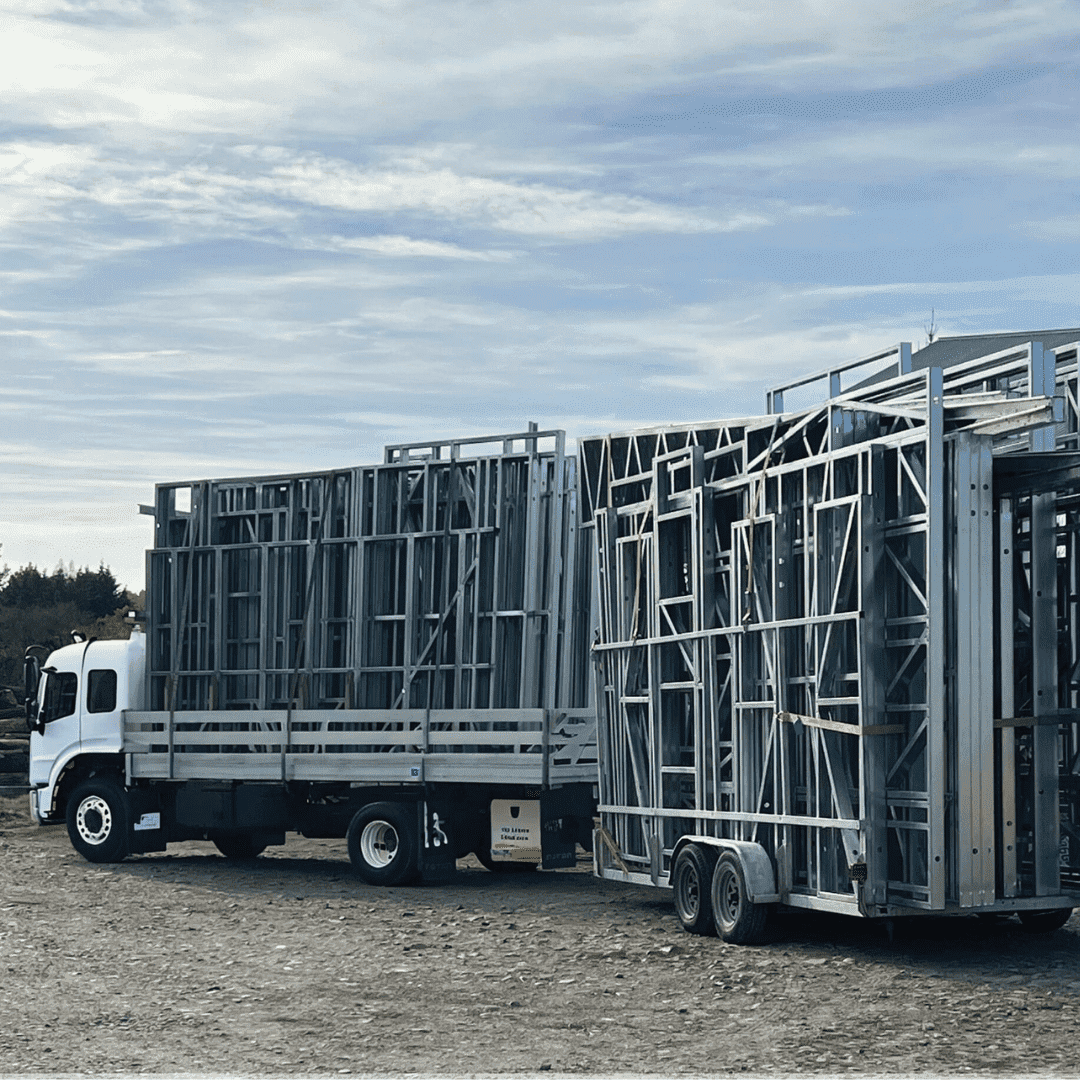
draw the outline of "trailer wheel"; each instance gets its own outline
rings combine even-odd
[[[750,900],[742,868],[737,857],[730,852],[725,852],[719,857],[712,880],[711,897],[714,917],[719,935],[726,942],[736,944],[753,944],[763,941],[767,917],[767,909],[762,905],[756,905]]]
[[[265,849],[267,845],[257,840],[253,835],[246,833],[230,833],[213,836],[213,842],[221,854],[231,861],[248,861],[257,858]]]
[[[711,885],[717,857],[710,847],[691,843],[683,848],[676,859],[672,875],[675,909],[682,928],[688,932],[700,935],[713,934],[715,926],[711,897]]]
[[[1020,911],[1019,916],[1024,930],[1030,933],[1037,934],[1050,933],[1064,926],[1072,915],[1073,908],[1063,908],[1045,911]]]
[[[81,783],[68,799],[66,818],[69,837],[75,850],[87,860],[94,863],[121,862],[128,853],[127,837],[128,817],[126,796],[122,788],[111,779],[94,778]]]
[[[390,886],[412,882],[418,875],[418,861],[419,849],[415,805],[384,802],[369,804],[358,811],[351,821],[347,834],[349,856],[355,873],[368,884]]]

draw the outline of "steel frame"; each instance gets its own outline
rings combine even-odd
[[[590,548],[578,542],[576,459],[564,453],[565,435],[532,427],[524,433],[387,447],[382,464],[300,475],[229,479],[158,485],[155,500],[156,543],[148,558],[149,711],[128,717],[128,749],[159,758],[138,764],[149,775],[221,776],[225,758],[244,753],[243,775],[275,771],[270,755],[281,755],[279,776],[292,779],[316,767],[301,754],[338,755],[318,765],[328,777],[391,775],[396,779],[432,779],[435,756],[463,754],[484,754],[479,770],[495,783],[529,774],[531,783],[593,779],[596,767],[589,644],[592,622]]]
[[[1078,677],[1060,681],[1058,657],[1069,656],[1079,672],[1077,602],[1080,455],[1072,453],[1052,480],[1032,464],[1059,444],[1078,449],[1076,345],[1045,351],[1036,341],[951,367],[914,371],[907,344],[769,391],[767,417],[652,429],[582,441],[583,516],[595,526],[599,599],[598,696],[602,829],[598,872],[607,877],[666,886],[679,840],[692,835],[760,842],[772,858],[782,902],[874,916],[898,912],[1010,909],[1080,903],[1080,844],[1062,846],[1058,833],[1078,841]],[[829,400],[803,412],[782,413],[785,391],[816,379],[828,380]],[[859,382],[861,364],[878,375]]]

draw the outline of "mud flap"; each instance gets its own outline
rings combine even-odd
[[[542,869],[551,869],[575,867],[577,859],[577,846],[582,829],[580,822],[584,821],[587,828],[592,828],[592,807],[589,800],[591,792],[576,785],[542,791],[540,800]]]
[[[447,805],[437,800],[425,799],[418,802],[419,867],[422,883],[427,884],[438,884],[447,882],[452,879],[456,871],[456,862],[452,834],[452,819]]]
[[[159,801],[155,793],[139,789],[133,789],[126,792],[128,807],[128,851],[132,854],[138,854],[165,851],[167,846],[167,832],[166,825]]]

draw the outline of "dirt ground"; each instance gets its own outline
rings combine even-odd
[[[665,894],[595,880],[583,858],[577,871],[494,876],[469,859],[451,886],[375,889],[352,878],[343,842],[295,839],[248,865],[229,865],[209,843],[189,843],[115,865],[91,866],[73,852],[62,827],[34,827],[20,799],[0,798],[0,1074],[421,1075],[501,1074],[684,1075],[892,1074],[1077,1075],[1080,1070],[1080,915],[1053,935],[1030,937],[1015,923],[923,919],[889,945],[880,927],[840,917],[777,918],[768,945],[744,948],[682,933]]]

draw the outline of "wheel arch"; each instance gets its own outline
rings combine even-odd
[[[76,787],[83,782],[96,776],[108,776],[124,786],[125,774],[123,754],[78,754],[73,756],[62,765],[56,780],[52,787],[53,794],[49,820],[63,820],[66,814],[67,800]]]
[[[717,853],[730,852],[737,858],[747,887],[748,899],[755,904],[775,903],[781,899],[777,890],[775,869],[771,858],[763,846],[755,842],[689,834],[681,836],[672,852],[670,864],[673,868],[681,850],[692,843],[713,848]]]

